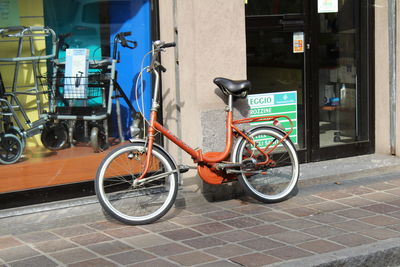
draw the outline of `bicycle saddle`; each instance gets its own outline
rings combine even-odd
[[[215,78],[213,82],[220,88],[225,95],[231,95],[240,98],[246,98],[248,91],[250,91],[251,87],[251,85],[250,81],[246,80],[238,80],[236,81],[224,78],[218,77],[216,78]]]

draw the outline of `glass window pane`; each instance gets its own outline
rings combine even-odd
[[[320,24],[319,43],[319,78],[320,132],[320,147],[346,144],[357,141],[360,141],[358,115],[361,109],[360,92],[364,88],[360,88],[358,81],[358,74],[359,70],[358,61],[359,44],[358,39],[359,33],[356,25],[358,18],[356,10],[356,1],[349,0],[339,1],[339,13],[333,13],[319,14]]]

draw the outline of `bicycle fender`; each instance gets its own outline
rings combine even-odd
[[[245,131],[246,134],[249,134],[256,130],[260,129],[261,128],[269,128],[269,129],[277,131],[282,134],[284,135],[288,134],[283,130],[275,126],[269,125],[258,125],[260,126],[255,126],[250,128]],[[237,151],[239,145],[244,139],[241,135],[235,142],[232,149],[231,160],[233,162],[235,162],[236,155],[236,151]],[[286,139],[293,145],[294,145],[291,139],[289,138]]]
[[[156,147],[164,152],[174,164],[176,167],[178,171],[177,173],[178,175],[178,184],[181,185],[182,185],[182,181],[180,172],[179,171],[179,167],[175,160],[165,149],[165,148],[160,145],[156,143],[153,143],[153,146],[157,146]],[[142,139],[132,139],[134,138],[128,140],[130,141],[128,142],[133,143],[141,143],[145,144],[146,142],[146,140]]]

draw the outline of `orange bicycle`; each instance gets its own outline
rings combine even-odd
[[[299,176],[299,163],[295,147],[289,137],[293,129],[293,124],[289,117],[283,115],[277,116],[266,116],[233,120],[232,105],[234,98],[245,98],[251,86],[250,81],[235,81],[223,78],[215,78],[214,82],[228,97],[226,128],[226,145],[223,152],[211,152],[203,153],[201,149],[193,149],[179,139],[157,121],[157,112],[159,108],[159,88],[160,78],[159,69],[164,69],[157,60],[160,53],[168,47],[174,47],[175,43],[165,43],[161,41],[154,41],[151,53],[152,57],[150,65],[144,69],[153,74],[155,79],[152,105],[146,139],[133,139],[128,143],[114,149],[104,158],[97,171],[95,183],[96,194],[102,207],[113,217],[121,222],[134,225],[152,223],[165,215],[172,206],[176,198],[181,174],[190,168],[183,165],[178,165],[166,150],[155,142],[155,135],[159,132],[190,155],[197,166],[198,174],[208,184],[218,184],[238,180],[250,196],[262,202],[269,203],[279,202],[290,197],[296,188]],[[272,122],[272,125],[257,125],[244,130],[239,129],[239,126],[257,122]],[[288,121],[291,127],[287,131],[281,128],[278,119]]]

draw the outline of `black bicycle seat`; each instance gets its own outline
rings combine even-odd
[[[232,80],[225,78],[218,77],[214,79],[214,83],[220,88],[225,95],[231,95],[240,98],[246,98],[247,95],[251,88],[251,84],[250,81],[246,80]]]

